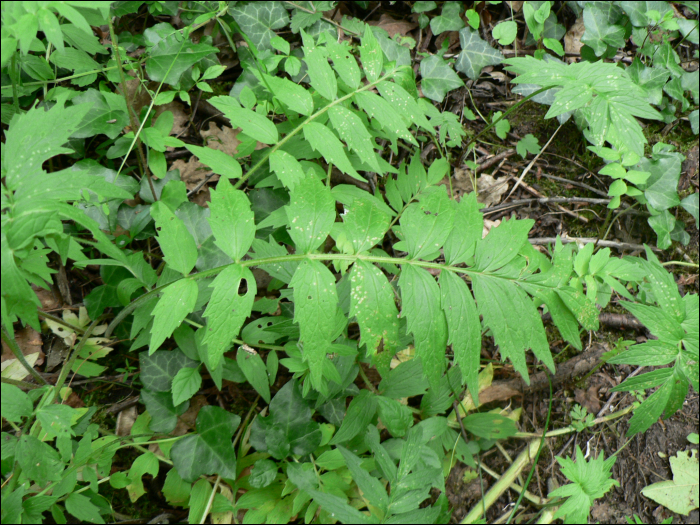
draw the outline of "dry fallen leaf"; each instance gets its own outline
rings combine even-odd
[[[508,188],[508,182],[507,178],[496,178],[487,174],[481,174],[477,180],[477,201],[485,207],[490,207],[499,203]],[[459,196],[473,192],[472,177],[472,171],[456,168],[453,174],[452,187],[455,194]]]
[[[15,339],[22,353],[31,366],[38,366],[43,364],[45,355],[42,349],[42,343],[41,335],[31,327],[27,326],[23,329],[15,332]],[[29,374],[14,356],[8,345],[3,340],[2,345],[2,376],[8,378],[19,380],[26,378]]]
[[[138,411],[136,406],[132,406],[119,412],[116,424],[115,435],[120,436],[126,436],[130,435],[133,426],[138,416]]]
[[[565,52],[568,54],[580,54],[580,51],[584,44],[580,41],[585,31],[585,28],[583,18],[579,18],[571,28],[567,32],[564,37],[565,46]]]
[[[377,21],[371,21],[367,23],[372,26],[377,26],[388,32],[390,38],[393,38],[397,34],[406,37],[407,33],[418,27],[417,23],[405,20],[397,20],[385,13],[381,15],[380,19]]]

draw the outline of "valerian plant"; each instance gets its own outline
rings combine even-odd
[[[143,116],[144,126],[119,137],[130,116],[122,102],[94,89],[80,95],[53,93],[42,105],[11,117],[2,159],[2,338],[21,355],[12,334],[18,320],[39,330],[38,300],[30,285],[50,286],[49,253],[75,266],[100,265],[104,284],[86,298],[87,313],[96,320],[110,307],[120,309],[103,334],[106,339],[127,319],[132,351],[140,350],[140,401],[146,406],[127,437],[108,436],[91,419],[97,409],[75,409],[62,404],[70,392],[63,386],[77,359],[97,359],[83,350],[103,328],[81,316],[78,342],[55,385],[20,391],[27,383],[3,383],[2,414],[15,432],[3,434],[3,521],[40,521],[47,510],[58,523],[66,522],[65,511],[82,521],[101,522],[111,509],[99,492],[100,483],[126,489],[133,502],[145,493],[142,477],[169,466],[162,492],[172,505],[188,507],[190,523],[246,510],[246,522],[332,521],[355,522],[445,522],[449,516],[444,479],[457,460],[474,466],[472,455],[517,432],[513,421],[501,413],[463,414],[453,403],[477,402],[484,372],[479,373],[482,334],[491,334],[503,358],[529,382],[528,351],[551,372],[556,369],[538,307],[545,307],[564,340],[581,350],[581,331],[598,329],[597,304],[607,304],[613,290],[627,300],[624,306],[650,328],[659,340],[634,346],[615,358],[622,364],[672,365],[620,385],[621,390],[662,387],[637,409],[629,433],[646,430],[662,413],[671,416],[691,383],[697,388],[697,295],[680,297],[672,278],[649,251],[647,260],[556,243],[549,258],[527,242],[533,220],[508,219],[483,237],[483,218],[473,193],[457,203],[440,182],[450,175],[450,162],[443,156],[424,167],[418,142],[433,140],[439,149],[461,142],[464,132],[454,114],[441,112],[419,94],[413,73],[367,25],[358,27],[359,47],[341,43],[330,33],[304,30],[321,21],[320,9],[296,8],[290,22],[304,43],[298,56],[270,33],[290,21],[280,2],[242,3],[231,8],[233,19],[249,40],[244,72],[250,82],[231,95],[208,99],[238,129],[246,154],[233,157],[210,148],[183,144],[169,136],[173,115]],[[146,73],[181,94],[221,72],[208,43],[194,43],[164,23],[150,34]],[[43,163],[71,150],[67,145],[99,133],[109,136],[107,159],[125,156],[140,136],[146,146],[146,163],[155,177],[136,179],[88,160],[48,174]],[[266,412],[244,418],[217,405],[200,408],[192,433],[171,435],[206,378],[221,390],[224,380],[249,384],[266,404]],[[183,146],[220,176],[207,208],[191,203],[178,172],[164,169],[164,146]],[[129,243],[154,236],[163,258],[157,270]],[[111,472],[113,455],[124,445],[143,451],[127,471]],[[609,488],[607,472],[594,491],[562,490],[557,494],[592,499]],[[396,167],[381,157],[380,140],[396,155],[400,146],[411,154]],[[260,290],[252,269],[260,269],[273,279],[266,290]],[[362,365],[375,367],[382,379],[376,388],[367,380]],[[273,392],[280,365],[293,377]],[[433,488],[443,492],[434,504],[421,507]],[[144,203],[134,209],[123,202],[138,194]],[[198,15],[219,22],[226,10]],[[336,169],[358,185],[337,183]],[[17,39],[24,55],[36,43]],[[354,382],[360,375],[370,388],[360,390]],[[297,82],[276,74],[283,59],[285,72]],[[159,446],[158,454],[143,447],[148,443]],[[370,179],[376,192],[361,190]],[[279,290],[279,299],[261,296]]]

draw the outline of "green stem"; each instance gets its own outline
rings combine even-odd
[[[27,361],[25,357],[14,338],[10,336],[6,327],[2,325],[2,339],[8,346],[11,350],[14,356],[33,378],[37,380],[40,384],[45,385],[49,384]]]
[[[268,152],[240,178],[234,186],[237,189],[266,162],[267,162],[271,154],[275,152],[294,136],[302,130],[304,126],[326,112],[331,108],[349,99],[357,93],[370,90],[377,84],[392,77],[400,69],[409,66],[402,66],[393,70],[377,80],[332,102],[317,112],[310,116],[289,133],[273,147],[269,148]]]

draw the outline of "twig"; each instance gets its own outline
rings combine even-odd
[[[559,240],[564,244],[575,242],[580,244],[597,243],[598,246],[614,248],[622,250],[642,251],[646,250],[644,246],[639,244],[613,241],[600,241],[596,238],[584,238],[562,237]],[[553,244],[556,242],[556,238],[550,237],[545,237],[541,238],[533,238],[529,239],[530,243],[534,245],[540,245]],[[651,249],[656,252],[661,252],[663,251],[654,246],[650,246]]]
[[[587,184],[560,177],[555,176],[542,173],[541,175],[549,179],[581,187],[602,196],[606,197],[607,193],[603,191],[597,189]]]
[[[514,155],[517,151],[514,149],[508,149],[498,154],[488,158],[482,163],[477,165],[475,173],[479,173],[481,171],[490,167],[503,159],[507,158]]]
[[[523,199],[515,200],[510,202],[487,208],[482,208],[480,211],[485,214],[494,213],[501,210],[506,209],[523,204],[538,203],[542,204],[551,203],[578,203],[576,202],[595,204],[608,204],[611,199],[602,199],[579,197],[541,197],[543,198]]]
[[[561,211],[585,223],[589,222],[588,218],[581,216],[577,213],[557,204],[556,203],[556,207]],[[546,197],[538,191],[530,186],[524,182],[521,182],[520,185],[529,192],[537,197],[542,198]]]

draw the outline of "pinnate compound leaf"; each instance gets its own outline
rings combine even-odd
[[[277,130],[273,122],[264,115],[243,107],[238,102],[235,98],[228,96],[218,96],[209,99],[209,102],[223,113],[225,117],[231,121],[233,129],[240,127],[245,134],[258,141],[267,144],[275,144],[279,139]]]
[[[504,57],[499,51],[493,48],[485,41],[481,39],[477,30],[474,30],[469,27],[464,27],[459,33],[461,46],[462,50],[458,56],[455,68],[467,75],[470,79],[475,80],[479,77],[482,69],[487,66],[500,64]]]
[[[511,219],[490,230],[485,239],[481,242],[477,243],[475,256],[476,260],[476,268],[483,272],[489,272],[494,271],[502,267],[515,258],[522,247],[527,242],[527,234],[534,224],[532,219],[518,220]]]
[[[669,461],[673,472],[673,480],[657,482],[642,489],[642,494],[672,511],[686,516],[700,504],[698,465],[697,450],[679,451],[676,456],[671,457]]]
[[[156,45],[151,48],[146,64],[146,71],[152,81],[173,85],[178,83],[183,73],[193,65],[205,57],[218,52],[218,48],[205,44],[196,44],[183,37],[179,31],[175,31],[170,35],[160,40]]]
[[[424,193],[419,198],[419,202],[410,204],[400,219],[402,231],[406,238],[409,256],[414,259],[431,257],[439,254],[439,249],[447,239],[453,227],[455,211],[448,197],[444,186],[437,186],[435,190]]]
[[[314,260],[303,260],[299,265],[290,284],[293,290],[295,308],[294,313],[294,321],[300,325],[300,340],[303,344],[303,360],[308,362],[313,386],[317,389],[322,388],[323,381],[322,377],[323,363],[330,350],[331,341],[329,339],[334,331],[338,301],[334,276],[323,264]]]
[[[350,316],[355,316],[360,327],[361,337],[361,344],[366,345],[367,353],[371,355],[375,353],[381,341],[383,340],[385,350],[394,351],[398,348],[399,329],[398,316],[398,311],[395,304],[394,292],[385,275],[374,265],[359,259],[354,264],[350,278],[352,287],[351,298]]]
[[[374,151],[372,139],[369,133],[359,117],[353,112],[344,107],[338,105],[330,108],[328,112],[333,127],[347,144],[349,148],[355,151],[362,160],[378,173],[382,171],[379,165]]]
[[[298,182],[305,178],[305,174],[301,165],[293,156],[286,152],[278,149],[269,156],[270,168],[277,176],[284,186],[292,191]]]
[[[291,193],[290,204],[286,207],[286,211],[290,227],[289,234],[295,244],[297,253],[309,253],[319,247],[325,240],[330,232],[336,216],[335,207],[335,201],[328,187],[323,185],[321,181],[314,176],[309,176],[299,182]]]
[[[201,147],[188,144],[184,144],[186,148],[199,159],[200,162],[208,166],[215,172],[228,179],[235,179],[240,178],[242,171],[239,163],[233,157],[222,151],[206,147]]]
[[[233,339],[237,336],[246,318],[250,315],[257,291],[256,282],[250,270],[237,264],[225,267],[209,286],[214,290],[203,316],[207,319],[206,333],[203,342],[207,347],[209,360],[208,364],[211,369],[216,368],[223,354],[229,349]],[[240,282],[245,279],[247,286],[246,294],[241,297],[238,293]]]
[[[254,215],[250,207],[250,201],[244,192],[233,188],[228,180],[220,179],[215,190],[211,190],[211,200],[210,204],[211,214],[209,221],[210,226],[215,238],[215,244],[225,253],[235,261],[239,261],[248,251],[255,236],[255,229]]]
[[[236,478],[236,453],[232,443],[233,434],[240,423],[240,417],[215,406],[210,406],[201,407],[196,422],[196,434],[190,434],[179,440],[174,444],[171,450],[171,456],[174,465],[182,479],[189,482],[193,482],[201,475],[211,475],[216,474],[232,480]]]
[[[365,180],[355,170],[347,157],[345,151],[345,147],[338,139],[332,131],[324,125],[316,122],[310,122],[304,126],[303,130],[305,138],[314,150],[322,154],[327,163],[332,164],[345,173],[359,180]]]
[[[272,48],[270,41],[275,36],[274,29],[280,29],[289,25],[290,20],[287,11],[284,7],[282,2],[277,1],[261,2],[241,2],[229,8],[229,12],[246,35],[254,44],[260,52]]]
[[[198,391],[201,386],[202,382],[201,374],[199,372],[198,367],[186,367],[179,370],[173,379],[172,384],[172,391],[173,405],[177,406],[188,400]]]
[[[556,511],[555,518],[564,518],[564,523],[586,523],[594,500],[601,497],[613,487],[620,484],[615,480],[611,479],[611,471],[616,459],[615,455],[605,460],[602,453],[597,458],[586,461],[581,450],[577,445],[575,462],[569,458],[556,457],[561,467],[562,472],[572,483],[560,487],[549,493],[549,497],[567,497],[566,502]]]
[[[448,337],[446,320],[440,304],[440,289],[432,276],[426,270],[409,265],[404,265],[399,281],[401,291],[402,307],[401,316],[407,318],[407,331],[413,334],[414,338],[417,357],[421,359],[424,373],[433,388],[437,387],[445,365],[445,351]]]
[[[385,100],[376,94],[363,91],[355,93],[354,98],[358,106],[368,114],[371,118],[375,118],[389,133],[393,134],[417,146],[417,142],[404,123],[400,113],[395,109]]]
[[[423,59],[420,64],[421,82],[421,89],[424,96],[434,101],[441,103],[444,99],[446,93],[463,86],[463,82],[446,61],[437,55],[432,55]]]
[[[360,56],[362,64],[366,77],[369,82],[375,82],[381,75],[383,63],[383,54],[380,46],[369,25],[365,23],[365,29],[364,34],[361,40],[360,52]]]
[[[308,73],[311,86],[322,96],[329,101],[334,101],[337,97],[337,80],[328,62],[324,49],[316,46],[312,36],[307,35],[302,29],[301,32],[303,42],[304,60],[308,67]]]
[[[478,376],[481,346],[481,324],[474,300],[464,280],[453,272],[443,270],[440,275],[439,282],[441,293],[441,305],[447,321],[448,331],[448,344],[452,345],[454,356],[454,362],[459,365],[463,380],[467,385],[474,402],[478,405]]]
[[[377,88],[383,98],[387,100],[405,119],[416,124],[431,133],[435,132],[434,128],[426,118],[424,113],[416,101],[405,89],[395,82],[382,81],[377,84]]]
[[[275,97],[292,110],[303,115],[309,116],[313,112],[314,106],[311,94],[301,86],[285,78],[265,75],[265,82],[272,90]]]
[[[237,352],[236,360],[246,379],[269,405],[271,399],[268,375],[266,367],[258,353],[252,354],[240,347]]]
[[[154,319],[149,348],[149,354],[153,354],[181,323],[187,315],[193,311],[198,293],[198,285],[193,279],[184,278],[167,285],[160,299],[153,310],[152,315]]]

